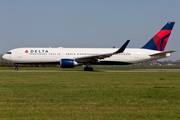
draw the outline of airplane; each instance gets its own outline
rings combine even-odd
[[[140,63],[168,57],[172,54],[170,53],[176,52],[176,50],[166,51],[164,52],[167,43],[171,33],[173,27],[175,23],[176,22],[167,22],[167,24],[152,37],[145,45],[140,48],[126,48],[130,40],[127,40],[119,49],[117,48],[65,48],[61,47],[55,48],[19,48],[13,49],[9,51],[5,54],[3,55],[3,59],[4,59],[13,63],[14,63],[15,69],[16,70],[18,70],[18,64],[59,64],[61,68],[73,68],[77,66],[80,66],[85,65],[84,71],[93,71],[92,65],[127,65]]]

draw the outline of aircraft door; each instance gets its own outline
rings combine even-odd
[[[18,58],[22,58],[22,55],[20,51],[18,51]]]
[[[140,53],[136,52],[134,57],[136,58],[134,59],[138,59],[139,58],[139,54]]]

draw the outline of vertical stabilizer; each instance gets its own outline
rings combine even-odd
[[[172,29],[175,23],[176,22],[169,22],[157,33],[156,34],[156,35],[147,42],[142,48],[144,49],[148,49],[160,51],[164,51],[166,45],[170,36]]]

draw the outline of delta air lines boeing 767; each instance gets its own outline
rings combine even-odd
[[[19,65],[17,64],[58,64],[63,68],[73,68],[73,67],[85,65],[84,71],[93,71],[93,69],[90,65],[124,65],[135,64],[148,61],[169,57],[172,52],[176,52],[174,50],[168,51],[164,51],[165,48],[171,33],[173,27],[175,22],[168,22],[165,26],[152,37],[145,45],[140,48],[126,48],[130,40],[127,40],[119,49],[113,48],[65,48],[61,47],[57,48],[19,48],[13,49],[9,51],[5,54],[3,55],[3,59],[14,63],[15,67],[15,70],[18,70],[17,66]]]

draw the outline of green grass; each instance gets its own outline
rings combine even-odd
[[[142,119],[149,120],[153,119],[157,120],[158,119],[165,120],[180,119],[180,74],[175,72],[171,73],[165,73],[161,72],[157,73],[129,73],[85,72],[58,72],[54,73],[48,72],[29,73],[17,72],[0,72],[0,119],[12,119],[16,120],[23,119],[63,119],[67,120],[76,119],[93,119],[91,120],[97,119],[104,120],[115,119],[119,120],[120,119],[125,120]]]

